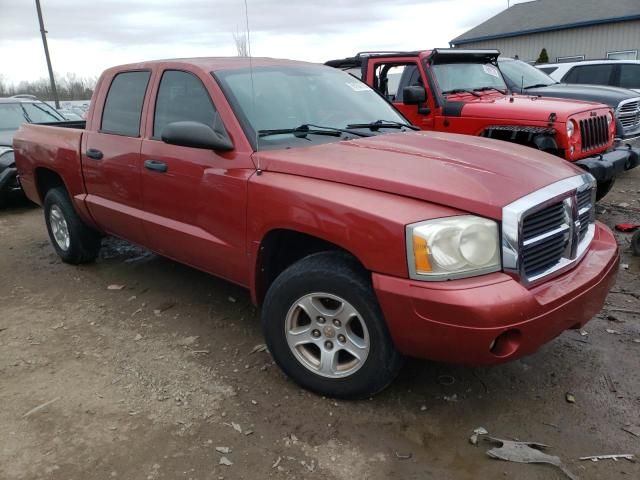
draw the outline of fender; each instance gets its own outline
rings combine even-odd
[[[458,210],[405,197],[339,183],[286,174],[263,171],[261,175],[253,175],[249,181],[248,196],[247,228],[249,265],[256,266],[261,242],[271,230],[286,229],[306,234],[337,245],[355,256],[367,270],[399,277],[408,277],[405,240],[405,226],[414,222],[464,213]],[[256,268],[252,268],[249,284],[252,296],[255,300],[256,284]]]

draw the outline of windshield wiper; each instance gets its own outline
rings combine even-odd
[[[528,89],[544,87],[551,85],[553,85],[558,83],[560,82],[554,82],[556,83],[546,84],[540,83],[531,85],[524,87],[525,90]]]
[[[20,107],[23,112],[23,117],[26,119],[28,123],[33,123],[27,111],[21,103],[20,106]]]
[[[453,89],[441,92],[445,95],[461,93],[468,93],[473,95],[477,97],[479,97],[482,95],[472,90],[459,88],[457,89]]]
[[[39,105],[35,103],[32,104],[33,107],[38,109],[44,113],[55,119],[56,122],[60,122],[65,121],[57,117],[54,115],[49,111],[48,111]]]
[[[506,95],[508,91],[491,86],[484,86],[486,87],[482,87],[473,89],[475,91],[481,91],[494,90],[504,95]]]
[[[405,123],[393,121],[385,120],[377,120],[377,121],[366,123],[349,124],[346,128],[351,129],[368,128],[373,131],[377,131],[381,128],[395,128],[399,129],[404,128],[408,128],[412,130],[420,130],[419,127]]]
[[[345,129],[309,124],[304,124],[295,128],[281,129],[267,129],[258,131],[258,136],[262,137],[285,134],[292,134],[297,137],[304,138],[309,134],[331,136],[340,137],[344,133],[352,134],[356,136],[365,137],[371,136],[371,134],[361,133],[363,132],[357,132]]]

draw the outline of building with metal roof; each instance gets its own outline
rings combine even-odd
[[[451,46],[467,48],[498,48],[504,56],[517,57],[524,61],[535,62],[539,58],[543,48],[546,50],[549,62],[555,62],[610,58],[611,59],[640,59],[640,0],[536,0],[516,4],[450,41]]]

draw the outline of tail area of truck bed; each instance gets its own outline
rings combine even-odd
[[[85,121],[76,121],[51,124],[23,124],[14,137],[13,145],[15,152],[15,159],[20,182],[25,193],[30,200],[38,204],[42,204],[44,186],[53,184],[64,185],[71,198],[84,193],[84,183],[82,178],[81,159],[81,143],[85,125]]]

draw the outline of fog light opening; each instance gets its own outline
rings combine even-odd
[[[509,330],[501,334],[492,341],[489,348],[491,353],[497,357],[502,358],[508,357],[514,354],[519,349],[522,336],[520,330]]]

